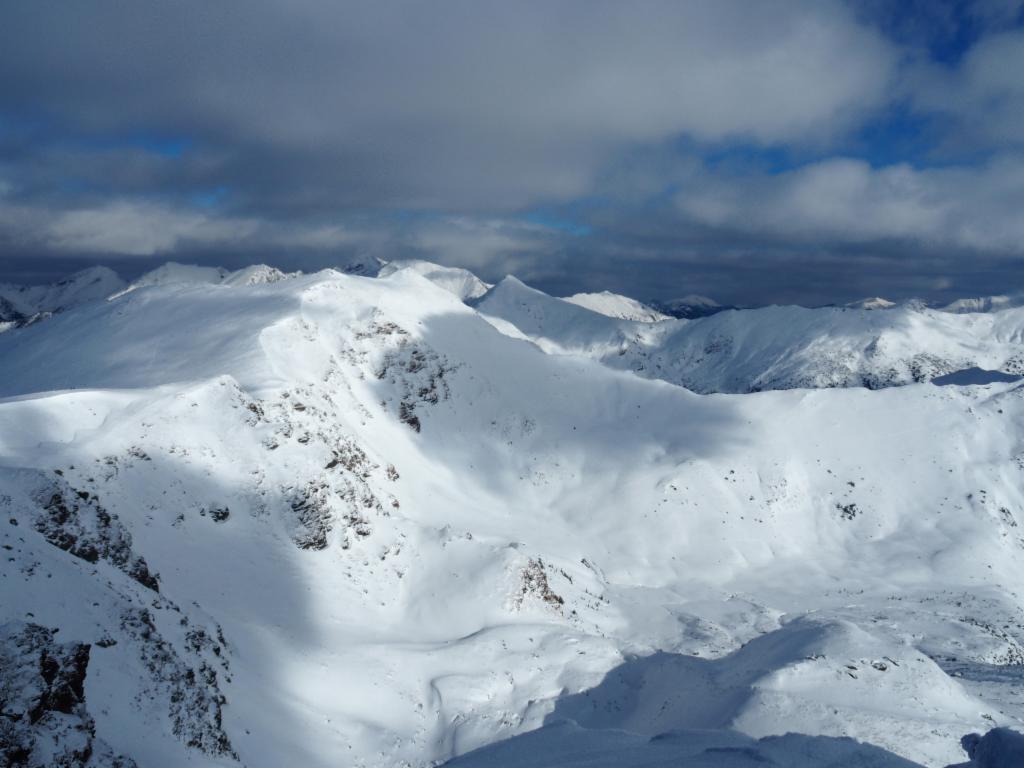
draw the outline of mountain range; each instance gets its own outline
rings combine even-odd
[[[0,337],[0,575],[4,585],[0,616],[0,740],[11,764],[105,766],[556,766],[1005,766],[1021,755],[1024,677],[1024,308],[958,314],[915,306],[729,309],[694,319],[666,318],[609,294],[555,299],[509,276],[492,286],[463,271],[412,261],[382,266],[377,277],[331,269],[303,276],[258,266],[236,271],[168,265],[128,284],[106,270],[88,270],[53,288],[1,290],[12,308]]]

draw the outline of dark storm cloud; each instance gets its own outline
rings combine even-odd
[[[320,265],[347,256],[418,256],[474,268],[490,279],[511,271],[559,292],[608,286],[646,297],[702,290],[729,300],[830,300],[854,288],[920,293],[987,285],[979,274],[1015,275],[1021,251],[1023,89],[999,68],[1024,60],[1024,38],[1016,29],[1020,3],[934,4],[909,14],[878,2],[440,2],[298,2],[20,3],[6,10],[0,37],[0,270],[49,258],[55,269],[67,259],[270,261],[284,267]],[[904,162],[888,155],[915,140],[892,116],[898,113],[929,121],[929,145]],[[934,167],[951,140],[971,149],[956,167]]]

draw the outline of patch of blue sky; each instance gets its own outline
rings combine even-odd
[[[849,0],[862,18],[898,44],[926,51],[933,61],[950,66],[956,66],[972,46],[985,35],[1024,26],[1024,7],[1012,2],[1001,3],[970,0]]]
[[[821,145],[763,145],[743,142],[723,143],[706,148],[681,139],[676,145],[678,152],[698,157],[704,166],[711,171],[736,175],[752,174],[775,175],[786,173],[819,161],[839,157],[862,160],[875,169],[902,163],[918,168],[981,164],[987,160],[992,151],[974,145],[956,144],[947,141],[951,127],[948,118],[915,112],[906,103],[896,103],[880,111],[853,132]]]
[[[739,142],[718,145],[697,152],[705,167],[714,170],[755,171],[770,175],[775,175],[797,168],[814,158],[804,151],[797,151],[787,146],[765,146],[756,144]],[[686,152],[694,151],[689,148],[684,148]]]
[[[219,186],[214,188],[195,192],[189,197],[192,204],[200,208],[211,209],[217,207],[228,195],[228,188],[224,186]]]
[[[190,138],[177,136],[168,136],[144,134],[134,134],[125,136],[93,136],[74,139],[69,142],[77,146],[98,151],[114,151],[124,149],[134,149],[143,151],[150,154],[172,159],[179,159],[196,145]]]
[[[549,210],[537,209],[527,213],[521,218],[527,223],[564,233],[576,237],[589,235],[593,231],[591,226],[559,212]]]
[[[188,136],[145,132],[135,132],[127,134],[109,134],[77,131],[51,116],[43,114],[16,114],[8,112],[0,114],[0,136],[9,136],[29,140],[39,150],[62,147],[90,152],[107,152],[128,149],[132,149],[167,158],[178,159],[196,147],[194,140]]]

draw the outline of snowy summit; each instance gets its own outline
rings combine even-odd
[[[572,303],[613,318],[643,322],[656,322],[667,319],[669,315],[664,314],[634,299],[606,291],[598,293],[580,293],[564,298],[565,301]]]

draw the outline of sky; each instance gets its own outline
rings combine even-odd
[[[553,295],[608,289],[647,300],[699,293],[733,304],[842,302],[875,295],[933,300],[1024,291],[1024,0],[862,0],[508,1],[178,0],[172,3],[46,1],[9,4],[0,31],[0,282],[43,282],[93,264],[109,265],[129,278],[168,260],[235,267],[258,262],[304,271],[356,260],[418,258],[469,268],[490,281],[511,273]]]

